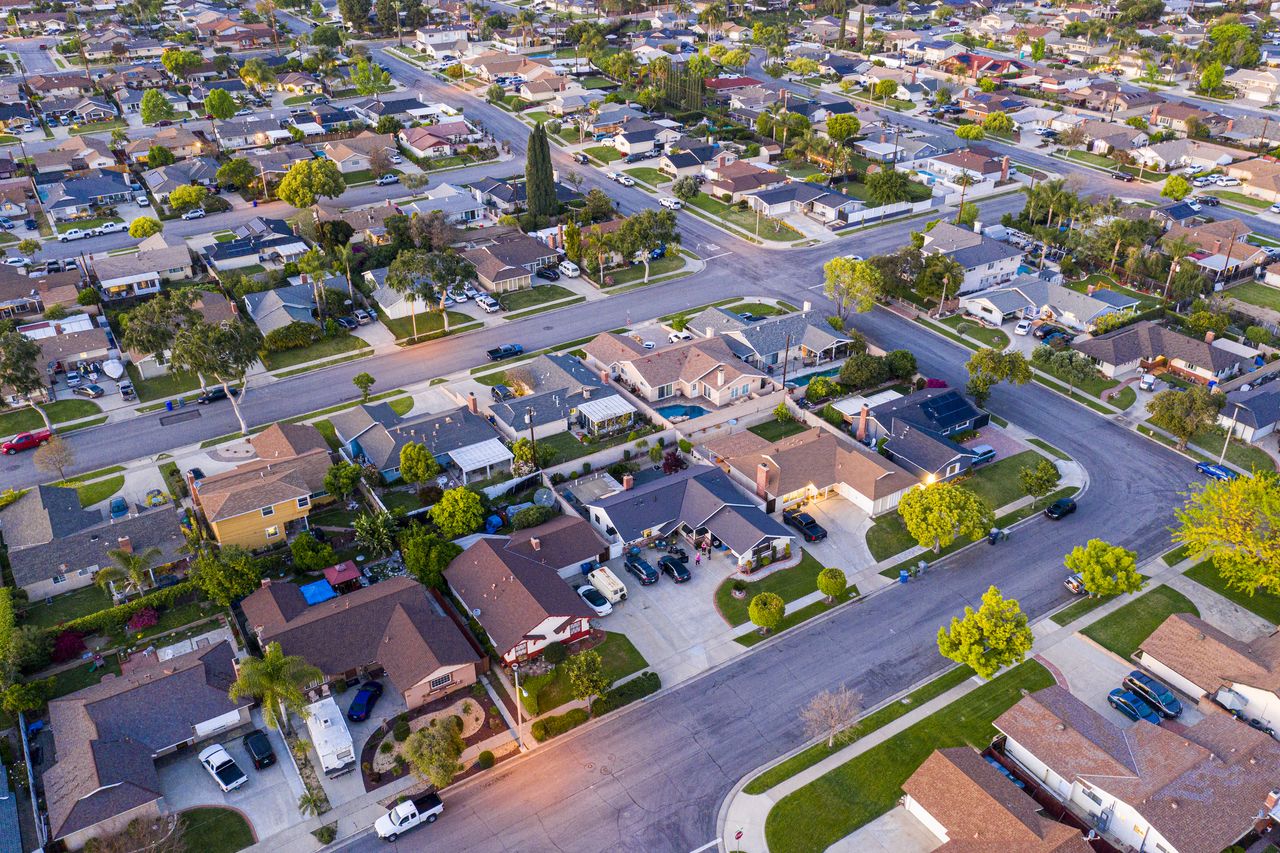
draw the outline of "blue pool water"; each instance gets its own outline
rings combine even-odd
[[[656,411],[668,420],[678,417],[686,417],[691,419],[699,417],[708,413],[708,410],[700,406],[680,404],[673,404],[655,408]]]
[[[1033,268],[1024,264],[1019,266],[1018,271],[1018,275],[1032,275],[1036,274],[1036,270]]]
[[[797,377],[793,380],[789,379],[787,383],[793,382],[800,387],[807,386],[815,377],[824,377],[829,378],[837,376],[841,370],[838,366],[827,370],[808,374]]]

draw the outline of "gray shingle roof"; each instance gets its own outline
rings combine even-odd
[[[40,484],[0,513],[0,533],[11,552],[37,545],[41,545],[102,523],[102,512],[91,512],[81,509],[77,489]]]
[[[337,434],[344,444],[357,440],[368,461],[380,470],[398,467],[400,450],[411,441],[422,444],[438,457],[497,438],[497,434],[487,420],[463,407],[440,413],[401,419],[385,402],[359,406],[333,415],[330,420]]]
[[[1249,364],[1250,360],[1203,340],[1189,337],[1160,326],[1151,321],[1143,320],[1112,332],[1086,340],[1072,343],[1073,348],[1105,364],[1120,365],[1161,356],[1180,359],[1190,364],[1211,369],[1215,374],[1238,364]]]
[[[1267,384],[1254,387],[1247,391],[1234,391],[1228,394],[1228,401],[1222,412],[1222,416],[1230,419],[1234,417],[1243,425],[1256,429],[1263,428],[1280,420],[1280,382],[1272,382]]]
[[[794,314],[782,315],[746,325],[735,331],[726,331],[727,336],[740,340],[759,356],[765,357],[771,354],[783,352],[788,345],[794,349],[804,346],[813,351],[821,351],[840,344],[852,342],[850,338],[838,334],[825,322],[816,322],[814,311]]]

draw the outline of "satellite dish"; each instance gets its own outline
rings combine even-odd
[[[540,488],[536,491],[532,502],[539,507],[552,507],[555,503],[554,493],[549,488]]]
[[[123,376],[125,372],[125,367],[122,362],[116,359],[112,359],[103,363],[102,368],[105,374],[113,380],[117,380]]]
[[[471,612],[474,618],[478,618],[481,614],[481,610],[478,608],[473,608]]]

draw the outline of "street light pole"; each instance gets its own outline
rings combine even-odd
[[[519,748],[523,751],[522,728],[523,724],[522,719],[522,705],[518,674],[518,663],[512,663],[512,669],[515,681],[515,701],[517,713],[517,739]]]

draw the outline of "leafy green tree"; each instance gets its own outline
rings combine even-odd
[[[339,49],[343,43],[343,33],[338,27],[327,24],[323,24],[316,27],[310,34],[310,43],[318,47],[328,47],[332,49]]]
[[[833,141],[841,143],[858,134],[861,128],[860,120],[852,114],[838,114],[829,116],[826,121],[827,134]]]
[[[1146,405],[1152,424],[1167,432],[1176,439],[1178,449],[1185,449],[1191,437],[1212,427],[1224,402],[1224,398],[1202,386],[1196,386],[1186,391],[1171,389],[1159,392]]]
[[[197,587],[209,598],[224,607],[230,606],[231,602],[250,594],[260,585],[261,571],[257,562],[249,552],[237,546],[226,546],[216,552],[212,550],[202,550],[195,559],[191,575]]]
[[[839,378],[840,384],[852,389],[861,390],[878,384],[884,381],[888,376],[887,368],[883,359],[867,353],[858,353],[849,357],[841,367]]]
[[[899,86],[898,81],[891,79],[885,79],[877,82],[874,87],[874,97],[886,102],[897,93]]]
[[[762,633],[767,633],[777,627],[785,614],[785,602],[780,596],[772,592],[763,592],[754,596],[748,605],[748,614],[752,623],[758,626]]]
[[[961,535],[975,542],[989,533],[994,523],[993,512],[977,494],[961,486],[943,480],[909,490],[900,500],[898,511],[911,535],[921,547],[931,548],[936,553],[949,546]]]
[[[1220,62],[1215,61],[1202,68],[1200,79],[1200,91],[1205,94],[1212,95],[1218,92],[1223,83],[1225,76],[1224,68]]]
[[[144,239],[162,231],[163,227],[160,221],[152,217],[146,216],[142,216],[134,219],[130,224],[128,231],[129,235],[136,239]]]
[[[152,125],[163,120],[171,120],[176,113],[173,107],[159,89],[149,89],[144,93],[140,103],[140,115],[144,124]]]
[[[1070,392],[1073,393],[1077,386],[1097,376],[1098,371],[1088,357],[1074,350],[1062,350],[1054,353],[1052,358],[1049,362],[1049,367],[1058,377],[1068,382]]]
[[[274,83],[276,79],[276,73],[260,58],[254,57],[245,61],[240,70],[240,77],[243,82],[258,89],[264,88]]]
[[[320,542],[309,531],[302,531],[296,535],[290,543],[290,550],[294,566],[300,571],[320,571],[331,566],[336,565],[338,561],[334,549],[329,544]]]
[[[258,176],[250,162],[244,158],[237,157],[227,161],[218,168],[215,177],[216,181],[222,186],[239,189],[247,187],[252,180]]]
[[[545,443],[536,444],[527,437],[521,437],[511,444],[511,450],[515,462],[521,471],[531,471],[541,468],[545,468],[553,464],[558,454],[554,448]]]
[[[1019,471],[1019,486],[1025,494],[1033,498],[1033,508],[1039,499],[1051,493],[1056,487],[1061,478],[1058,468],[1052,461],[1042,457],[1035,465],[1022,466]]]
[[[483,502],[477,493],[464,487],[455,487],[444,492],[440,500],[429,511],[429,515],[444,537],[451,540],[473,533],[483,525],[485,512]]]
[[[234,701],[247,696],[261,702],[264,720],[270,729],[287,732],[293,730],[288,718],[291,713],[305,718],[309,698],[306,691],[310,685],[323,680],[325,674],[299,656],[285,655],[278,641],[267,644],[262,658],[246,657],[238,663],[236,680],[231,687],[228,695]]]
[[[967,141],[980,141],[985,139],[986,134],[982,126],[974,124],[970,124],[960,126],[955,129],[955,133],[958,138]]]
[[[653,252],[660,249],[668,250],[674,253],[681,240],[676,224],[675,212],[668,210],[646,209],[628,216],[621,229],[615,232],[624,255],[633,255],[641,261],[645,268],[644,282],[649,280],[650,264]]]
[[[56,677],[51,677],[40,680],[9,684],[0,695],[0,705],[6,712],[15,715],[21,712],[28,714],[40,710],[54,694],[56,686]]]
[[[593,648],[570,657],[560,666],[568,681],[573,698],[585,701],[590,709],[592,700],[607,691],[612,684],[612,680],[605,670],[602,658]]]
[[[360,467],[356,464],[344,461],[334,464],[327,472],[324,481],[324,488],[327,493],[339,500],[344,500],[356,493],[362,474]]]
[[[548,217],[556,214],[559,208],[555,193],[553,170],[545,127],[540,123],[530,132],[526,158],[526,190],[528,211],[535,217]]]
[[[441,590],[445,589],[444,577],[446,568],[463,551],[458,545],[433,534],[424,525],[412,524],[401,534],[399,542],[406,569],[409,573],[425,586]]]
[[[174,188],[169,195],[169,205],[176,213],[182,213],[202,205],[209,193],[206,187],[195,184],[188,184]]]
[[[421,443],[410,441],[402,447],[399,458],[401,476],[406,482],[420,485],[435,479],[441,472],[442,468],[432,452]]]
[[[981,677],[989,679],[1003,667],[1021,662],[1032,646],[1034,637],[1016,599],[1005,599],[994,585],[983,595],[978,611],[966,606],[964,619],[953,617],[950,628],[939,628],[937,639],[939,651],[944,657],[969,666]]]
[[[362,546],[378,554],[389,554],[394,548],[397,538],[397,522],[390,512],[383,511],[375,512],[363,512],[355,518],[352,523],[355,533],[356,541]]]
[[[1225,481],[1212,481],[1192,491],[1185,505],[1176,511],[1178,525],[1173,534],[1174,541],[1187,547],[1190,558],[1210,559],[1228,588],[1246,592],[1251,596],[1260,591],[1274,595],[1280,594],[1280,537],[1275,534],[1280,528],[1280,478],[1273,472],[1255,471],[1253,477],[1240,477]]]
[[[675,196],[683,201],[689,201],[696,197],[700,191],[697,181],[693,176],[683,176],[675,181],[672,186],[672,192]]]
[[[968,391],[979,407],[984,405],[993,386],[1001,382],[1008,382],[1015,385],[1022,385],[1032,380],[1033,374],[1029,361],[1019,351],[1011,350],[1006,352],[993,348],[984,348],[974,353],[967,364],[970,380],[968,386]]]
[[[837,315],[843,322],[851,312],[863,313],[872,309],[881,294],[881,278],[877,268],[865,261],[854,260],[848,257],[838,256],[826,262],[825,267],[824,295],[835,303]]]
[[[169,48],[164,50],[161,56],[161,61],[166,70],[174,77],[180,79],[185,78],[193,71],[204,63],[203,56],[197,52],[184,50],[177,48]]]
[[[1190,183],[1182,176],[1174,174],[1169,176],[1165,180],[1164,185],[1161,191],[1161,196],[1177,201],[1180,201],[1190,194],[1192,190]]]
[[[1121,547],[1112,545],[1100,539],[1089,539],[1085,546],[1076,546],[1065,558],[1065,568],[1081,575],[1084,586],[1092,598],[1126,593],[1134,593],[1142,589],[1147,580],[1136,570],[1136,553]]]
[[[216,120],[223,121],[232,118],[237,111],[237,106],[231,95],[223,89],[214,88],[204,99],[204,107],[206,114],[213,115]]]
[[[343,194],[346,188],[345,179],[334,162],[324,158],[316,158],[295,163],[280,182],[276,193],[279,198],[298,209],[309,208],[321,197],[335,198]]]
[[[170,355],[171,366],[176,369],[190,371],[205,380],[211,379],[218,383],[227,394],[243,434],[248,434],[248,427],[243,415],[241,398],[230,390],[235,382],[245,391],[245,378],[249,369],[258,361],[262,338],[256,326],[248,323],[211,324],[203,321],[189,324],[180,329],[175,336]]]
[[[868,197],[877,204],[884,205],[906,201],[911,198],[910,179],[906,173],[892,169],[881,169],[867,176],[866,183],[866,189]]]
[[[185,324],[198,322],[200,316],[191,306],[189,297],[184,292],[175,290],[165,292],[140,304],[122,317],[123,328],[122,341],[126,349],[153,355],[161,355],[172,346],[177,330]]]
[[[146,163],[149,168],[155,168],[170,165],[176,162],[176,158],[172,152],[167,147],[160,145],[153,145],[148,151],[146,158]]]
[[[352,67],[350,73],[351,82],[357,93],[365,97],[374,97],[379,104],[381,95],[391,84],[391,76],[389,72],[383,70],[375,63],[368,59],[360,59]]]
[[[404,297],[411,305],[411,321],[413,337],[417,339],[416,318],[416,302],[420,299],[430,298],[434,293],[434,287],[430,275],[430,253],[420,249],[411,249],[404,251],[400,251],[390,265],[386,279],[386,285]]]
[[[52,425],[43,405],[39,401],[46,393],[42,352],[37,342],[14,330],[0,333],[0,387],[28,402],[42,418],[46,429],[52,431]],[[0,410],[9,404],[6,395],[0,394]]]
[[[476,281],[476,267],[452,249],[429,252],[424,261],[427,278],[434,283],[436,294],[439,298],[436,304],[436,308],[441,317],[444,331],[449,332],[449,318],[445,297],[448,291],[462,288],[465,284]]]
[[[900,349],[888,352],[884,357],[884,364],[892,378],[900,381],[913,379],[917,370],[917,363],[914,354],[908,350]]]
[[[844,593],[848,585],[846,575],[841,569],[833,567],[826,567],[817,575],[817,588],[825,596],[827,603],[831,603],[835,597]]]
[[[16,248],[21,255],[29,259],[41,251],[42,245],[40,241],[33,238],[23,238],[18,243]]]
[[[1014,124],[1011,118],[1005,113],[1001,111],[995,111],[984,118],[982,125],[984,131],[996,134],[1009,134],[1013,132],[1014,128]]]
[[[362,403],[367,403],[369,399],[371,390],[376,383],[376,379],[367,372],[361,372],[352,378],[352,383],[361,393],[362,399]]]
[[[414,773],[438,788],[445,788],[463,768],[459,760],[465,748],[457,718],[453,716],[443,716],[432,720],[430,724],[412,733],[404,743],[403,754]]]

